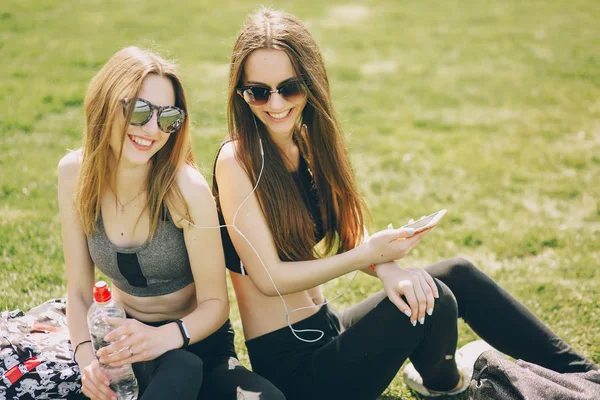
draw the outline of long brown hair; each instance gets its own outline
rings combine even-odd
[[[289,57],[297,77],[308,85],[307,103],[303,111],[301,119],[294,129],[293,136],[312,173],[320,201],[320,208],[325,234],[325,247],[320,255],[350,250],[363,240],[363,215],[364,203],[358,191],[340,125],[333,108],[328,79],[323,59],[318,46],[305,26],[293,15],[268,8],[262,8],[248,18],[235,43],[231,60],[227,111],[230,140],[236,141],[236,158],[255,185],[261,165],[261,157],[258,136],[262,139],[265,161],[265,168],[256,192],[259,203],[273,236],[280,258],[284,260],[304,260],[314,258],[315,226],[288,171],[285,160],[276,144],[272,141],[263,123],[255,117],[250,108],[236,91],[243,83],[244,66],[249,54],[258,49],[275,49],[284,51]]]
[[[135,47],[127,47],[117,52],[92,79],[88,88],[84,102],[86,122],[84,135],[83,154],[75,195],[75,208],[79,215],[84,232],[89,235],[96,231],[100,208],[101,195],[108,186],[115,188],[116,171],[110,171],[109,164],[111,132],[115,129],[122,131],[122,142],[124,142],[133,110],[131,106],[123,126],[115,126],[115,116],[123,111],[121,99],[127,98],[136,99],[140,91],[144,78],[151,73],[166,77],[171,80],[175,93],[175,105],[188,113],[184,89],[176,74],[174,64],[152,52]],[[166,211],[164,205],[171,209],[175,207],[183,207],[182,214],[189,218],[189,212],[175,180],[177,170],[184,164],[188,164],[196,168],[191,142],[189,117],[184,122],[177,132],[171,134],[166,144],[150,160],[151,165],[147,180],[147,203],[150,219],[149,239],[153,236]]]

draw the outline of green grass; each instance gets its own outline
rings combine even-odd
[[[325,55],[335,104],[345,129],[358,181],[373,214],[373,230],[446,208],[450,213],[403,264],[418,267],[456,255],[467,256],[511,292],[582,353],[600,363],[600,344],[596,338],[600,321],[600,81],[600,10],[594,0],[473,2],[464,0],[409,2],[376,0],[353,3],[312,1],[277,3],[309,24]],[[195,150],[203,173],[208,176],[217,145],[226,133],[225,96],[229,52],[244,16],[260,4],[252,1],[180,2],[170,6],[154,0],[143,3],[47,0],[11,2],[0,6],[0,216],[0,309],[27,309],[50,298],[66,296],[56,196],[56,164],[66,151],[80,146],[83,123],[82,101],[89,79],[118,48],[133,44],[150,47],[179,61],[191,108]],[[379,289],[378,281],[360,276],[336,306],[343,307]],[[383,398],[414,398],[398,377]],[[242,361],[248,364],[233,296],[232,311]],[[325,285],[329,298],[342,289],[349,278]],[[464,324],[460,326],[460,344],[475,337]]]

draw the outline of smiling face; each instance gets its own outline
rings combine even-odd
[[[296,78],[295,71],[287,54],[283,50],[269,49],[257,49],[250,54],[246,60],[244,67],[244,86],[257,86],[268,87],[273,91],[283,83]],[[307,101],[307,96],[298,96],[291,99],[286,99],[278,93],[272,93],[268,101],[262,105],[249,105],[252,111],[265,125],[268,131],[272,135],[283,137],[290,135],[296,122],[300,117]]]
[[[118,159],[122,144],[123,148],[120,162],[134,166],[146,164],[167,142],[170,136],[178,132],[170,134],[163,132],[159,127],[157,121],[157,112],[154,110],[151,119],[145,124],[141,126],[137,126],[129,125],[127,128],[126,137],[123,141],[121,128],[125,121],[123,113],[117,113],[110,139],[110,147],[116,160]],[[172,83],[169,78],[155,74],[150,74],[144,78],[139,95],[139,97],[157,106],[175,106],[175,92]]]

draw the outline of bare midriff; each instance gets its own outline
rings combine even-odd
[[[235,291],[242,321],[245,339],[249,340],[287,326],[286,311],[280,297],[276,296],[272,297],[266,296],[256,287],[249,276],[232,273],[231,278]],[[308,290],[283,296],[289,311],[305,307],[311,307],[291,313],[289,319],[291,324],[306,319],[317,312],[324,300],[320,287],[316,287]]]
[[[141,297],[130,295],[120,290],[113,284],[113,295],[115,299],[123,305],[127,314],[132,317],[141,321],[150,322],[156,322],[182,318],[195,310],[197,306],[195,285],[192,283],[175,292],[160,296]]]

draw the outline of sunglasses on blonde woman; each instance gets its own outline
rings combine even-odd
[[[271,88],[265,85],[253,85],[243,86],[237,89],[237,93],[244,98],[244,99],[248,104],[256,106],[267,104],[272,93],[277,93],[283,97],[286,101],[294,101],[307,94],[307,89],[304,83],[296,79],[287,81],[279,85],[275,90],[271,90]]]
[[[155,109],[157,112],[157,124],[162,131],[169,134],[178,131],[185,120],[186,116],[186,112],[174,106],[165,106],[163,107],[154,105],[145,99],[139,98],[133,104],[129,98],[122,99],[124,117],[126,116],[132,104],[134,108],[131,117],[130,124],[134,126],[142,126],[150,121]]]

